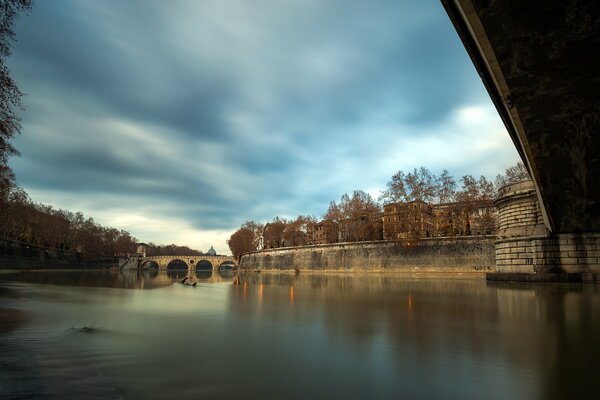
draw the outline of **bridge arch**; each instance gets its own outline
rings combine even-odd
[[[173,278],[180,279],[188,275],[189,266],[185,261],[179,258],[173,258],[166,263],[167,277]]]
[[[178,258],[174,258],[168,262],[166,266],[167,269],[172,269],[185,270],[189,269],[189,266],[187,262],[181,259]]]
[[[211,271],[215,268],[214,267],[213,263],[208,260],[204,259],[201,259],[197,261],[195,265],[195,269],[198,271]]]
[[[157,261],[149,259],[150,260],[146,260],[142,261],[141,265],[142,269],[154,269],[158,270],[160,267],[159,263]]]
[[[235,262],[231,260],[226,260],[224,261],[223,261],[219,264],[217,269],[221,271],[221,270],[224,271],[231,270],[235,269]]]
[[[161,270],[169,270],[173,271],[178,270],[183,270],[186,268],[190,271],[207,270],[217,270],[223,265],[227,268],[232,265],[234,270],[237,266],[237,264],[233,258],[229,256],[194,255],[161,255],[159,256],[155,256],[143,257],[140,261],[139,268],[146,268],[153,264],[149,264],[151,260],[156,263]]]

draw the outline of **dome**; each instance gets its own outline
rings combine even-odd
[[[208,250],[206,254],[208,255],[215,256],[217,255],[216,251],[214,249],[212,245],[211,248]]]

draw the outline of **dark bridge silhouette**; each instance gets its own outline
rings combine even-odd
[[[520,250],[531,251],[533,270],[524,272],[561,272],[600,273],[600,137],[600,23],[600,3],[596,1],[499,1],[477,0],[441,0],[510,135],[534,182],[544,224],[547,230],[543,238],[529,238]]]

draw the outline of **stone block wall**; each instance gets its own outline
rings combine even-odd
[[[496,243],[496,254],[497,270],[501,272],[522,272],[533,273],[562,272],[571,273],[600,272],[600,233],[588,233],[584,234],[568,234],[550,235],[546,237],[535,237],[500,240]]]
[[[499,190],[498,197],[494,204],[498,210],[498,236],[501,238],[516,237],[523,237],[535,235],[544,235],[546,231],[534,186],[532,181],[525,181],[505,186]]]
[[[325,271],[418,272],[479,272],[492,271],[495,265],[494,252],[494,237],[466,237],[464,238],[431,238],[403,245],[389,241],[359,242],[271,249],[246,254],[241,257],[239,269],[244,270],[289,270],[293,269]]]
[[[506,186],[500,189],[498,198],[495,202],[499,213],[499,229],[495,249],[496,271],[502,273],[600,273],[600,233],[574,233],[554,234],[549,232],[544,226],[540,208],[533,184],[530,180]]]

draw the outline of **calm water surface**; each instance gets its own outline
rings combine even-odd
[[[503,284],[490,284],[480,277],[392,275],[241,274],[237,279],[232,273],[190,275],[190,281],[199,283],[196,288],[175,283],[182,275],[145,271],[140,273],[82,272],[32,272],[0,275],[0,398],[125,398],[129,399],[190,398],[416,398],[495,399],[600,398],[600,293],[597,286],[579,285],[572,286]]]

